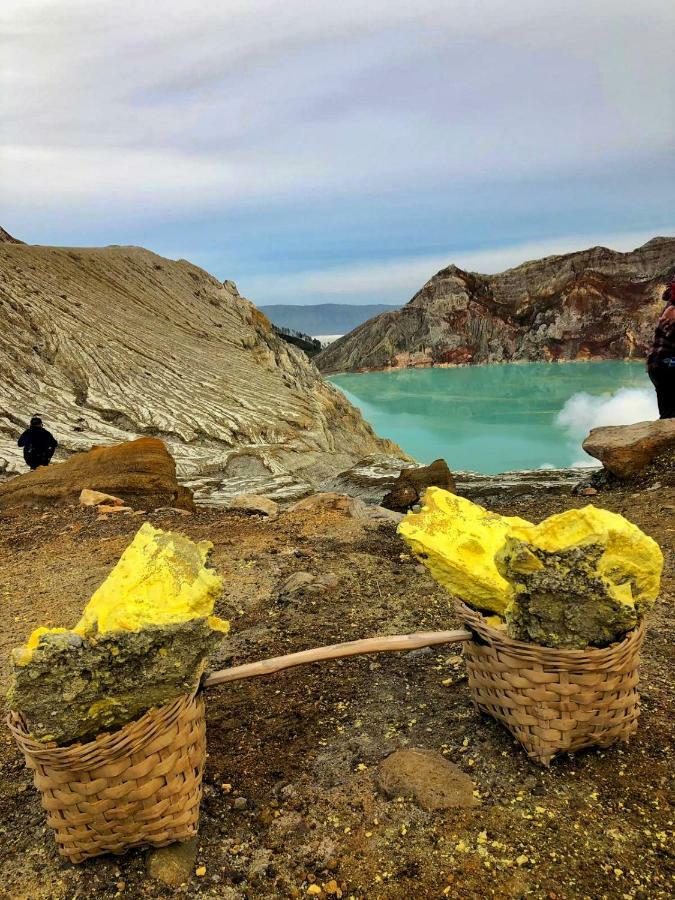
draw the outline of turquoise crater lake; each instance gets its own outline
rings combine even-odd
[[[413,369],[332,376],[331,380],[360,410],[379,435],[396,441],[403,449],[424,464],[443,456],[452,470],[491,474],[513,470],[566,467],[595,464],[581,449],[581,442],[592,426],[611,424],[623,424],[658,417],[653,392],[642,362],[602,361],[559,364],[536,363],[450,368]]]

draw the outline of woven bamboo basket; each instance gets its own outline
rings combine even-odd
[[[607,747],[618,741],[627,741],[636,730],[639,711],[638,679],[639,656],[644,637],[643,621],[620,642],[604,648],[589,648],[581,650],[555,649],[513,640],[488,625],[484,616],[460,602],[456,603],[457,612],[474,637],[463,645],[470,687],[475,708],[502,722],[523,747],[531,759],[548,766],[555,754],[593,747]]]
[[[10,714],[8,724],[31,770],[51,827],[54,831],[60,854],[75,863],[106,852],[119,854],[134,846],[149,845],[157,847],[189,839],[197,834],[206,746],[204,704],[201,695],[187,694],[161,707],[150,709],[141,717],[113,733],[100,734],[92,742],[65,747],[47,746],[31,738],[22,719],[14,713]]]

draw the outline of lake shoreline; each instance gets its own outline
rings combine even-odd
[[[533,364],[543,364],[554,366],[589,363],[593,364],[610,362],[632,364],[644,363],[646,369],[647,358],[627,357],[608,358],[599,356],[570,359],[505,360],[497,362],[483,363],[434,363],[404,366],[391,366],[327,372],[321,372],[322,377],[329,382],[333,378],[348,375],[366,375],[374,373],[387,373],[417,371],[424,371],[434,369],[473,369],[509,366],[525,366]]]

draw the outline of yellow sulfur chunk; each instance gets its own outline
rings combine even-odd
[[[36,628],[26,645],[13,651],[14,669],[9,698],[11,707],[21,712],[35,738],[65,744],[120,727],[154,706],[162,705],[197,688],[206,658],[219,644],[230,625],[213,615],[214,604],[222,589],[222,580],[208,563],[210,542],[195,543],[182,534],[165,532],[144,523],[104,583],[96,590],[74,630]]]
[[[420,514],[409,514],[398,529],[415,554],[427,565],[433,577],[453,594],[476,608],[504,616],[509,636],[550,646],[575,648],[612,643],[636,625],[639,617],[658,597],[663,558],[657,543],[620,515],[590,506],[549,517],[536,526],[520,518],[502,517],[439,488],[429,488],[424,497],[425,504]]]
[[[514,529],[512,535],[536,549],[549,553],[558,553],[595,544],[604,549],[597,563],[597,574],[603,578],[607,592],[617,602],[641,608],[652,604],[658,595],[663,564],[662,553],[655,541],[646,535],[635,525],[616,513],[589,505],[582,509],[574,509],[549,517],[537,525]],[[544,566],[536,557],[532,556],[540,569]]]
[[[513,594],[513,588],[499,572],[495,564],[494,555],[504,544],[506,538],[516,526],[531,527],[531,523],[517,517],[503,517],[490,512],[466,499],[432,486],[425,493],[423,510],[419,513],[409,513],[397,529],[415,555],[424,562],[433,577],[450,592],[476,608],[493,611],[503,616]]]
[[[164,532],[145,522],[104,583],[96,591],[85,608],[81,619],[74,629],[81,636],[94,630],[100,633],[122,630],[138,631],[149,625],[167,625],[199,618],[211,617],[210,625],[217,630],[228,631],[228,624],[212,616],[213,606],[222,589],[222,580],[215,570],[204,567],[212,546],[208,540],[196,543],[177,533]]]
[[[205,564],[212,546],[208,541],[194,542],[183,535],[159,530],[144,522],[108,577],[92,596],[71,634],[82,636],[123,631],[137,632],[148,626],[170,625],[205,618],[211,630],[228,633],[229,622],[212,615],[214,603],[222,591],[222,578]],[[67,629],[41,627],[33,631],[27,643],[12,654],[16,665],[25,666],[30,662],[42,636],[67,633]]]

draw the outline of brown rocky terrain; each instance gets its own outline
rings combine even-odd
[[[662,595],[649,618],[641,672],[641,715],[638,730],[628,745],[564,756],[545,769],[529,761],[500,724],[473,712],[461,650],[452,646],[303,666],[274,676],[215,687],[206,692],[208,755],[199,836],[197,844],[162,854],[137,849],[121,857],[104,856],[75,867],[59,858],[25,764],[6,729],[0,730],[0,897],[16,900],[199,897],[233,900],[307,897],[379,900],[492,897],[567,900],[586,898],[661,900],[672,895],[673,863],[671,774],[673,674],[672,602],[674,598],[675,486],[664,487],[660,471],[643,481],[603,489],[591,502],[626,515],[660,543],[666,559]],[[201,508],[188,517],[166,511],[149,514],[151,523],[214,542],[213,562],[225,580],[225,593],[215,612],[231,621],[232,629],[212,665],[220,668],[329,643],[376,635],[458,627],[445,592],[411,556],[391,525],[352,517],[340,506],[313,503],[272,518]],[[9,651],[38,625],[74,624],[93,590],[104,580],[143,520],[129,514],[99,519],[95,508],[27,509],[21,519],[0,515],[0,658],[5,686]],[[589,500],[570,492],[517,499],[501,494],[490,507],[536,521]],[[393,751],[420,749],[414,761],[391,758]],[[444,760],[459,767],[455,770],[444,773]],[[161,881],[173,874],[176,887]]]
[[[330,345],[314,359],[324,373],[419,366],[546,360],[606,359],[644,357],[661,307],[661,296],[668,279],[675,271],[675,238],[657,237],[632,252],[622,253],[601,247],[529,262],[496,275],[481,275],[450,266],[437,273],[403,308],[373,318]]]
[[[122,502],[135,504],[137,508],[176,507],[192,510],[194,506],[191,491],[179,484],[176,477],[176,465],[162,440],[146,437],[111,447],[97,447],[89,451],[74,454],[64,461],[45,466],[0,483],[0,511],[30,506],[52,506],[57,503],[76,501],[83,490],[103,492],[103,497],[111,494]]]
[[[197,497],[238,493],[241,483],[258,485],[259,491],[303,495],[319,481],[337,473],[371,452],[402,454],[396,446],[379,438],[339,391],[323,381],[305,355],[276,336],[268,320],[228,282],[222,283],[186,260],[172,261],[137,247],[62,248],[20,244],[4,232],[0,240],[0,473],[11,474],[26,471],[16,440],[32,413],[39,412],[60,443],[57,458],[101,444],[114,444],[144,435],[163,439],[177,463],[179,481],[191,483]]]

